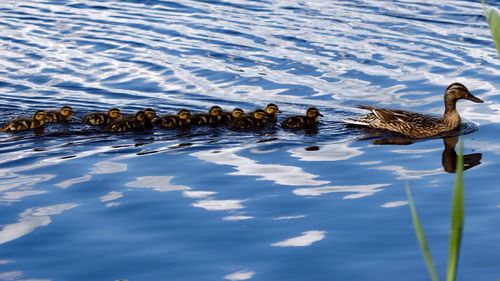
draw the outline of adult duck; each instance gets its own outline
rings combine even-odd
[[[457,129],[461,123],[461,119],[456,109],[456,104],[458,100],[463,99],[469,100],[478,103],[483,103],[483,101],[471,94],[467,88],[462,83],[452,83],[445,89],[444,98],[445,109],[443,117],[436,117],[408,111],[387,109],[364,105],[360,105],[359,108],[371,111],[370,113],[355,119],[345,119],[346,123],[378,129],[382,129],[399,133],[414,139],[431,137]]]

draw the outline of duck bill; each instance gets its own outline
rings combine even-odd
[[[484,101],[473,95],[469,93],[466,98],[468,100],[472,101],[476,103],[483,103]]]

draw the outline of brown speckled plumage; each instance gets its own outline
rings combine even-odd
[[[442,117],[436,117],[408,111],[386,109],[372,106],[362,105],[358,107],[372,112],[356,119],[346,119],[346,123],[378,129],[383,129],[394,132],[400,133],[411,138],[423,138],[430,137],[454,130],[459,127],[461,120],[456,108],[456,102],[460,99],[466,99],[478,103],[482,103],[482,100],[472,95],[466,87],[459,83],[453,83],[447,87],[444,95],[445,111]]]

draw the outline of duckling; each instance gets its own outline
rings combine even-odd
[[[158,117],[155,110],[151,108],[145,108],[143,111],[145,115],[144,125],[140,128],[135,128],[138,129],[149,130],[153,129],[156,117],[157,119]],[[135,120],[135,114],[132,115],[126,115],[121,117],[120,120]]]
[[[144,111],[139,111],[134,115],[134,119],[127,118],[125,119],[121,119],[117,120],[107,126],[106,130],[112,132],[127,132],[135,130],[139,130],[144,127],[144,123],[147,117]]]
[[[456,102],[461,99],[466,99],[476,103],[483,103],[483,101],[470,93],[470,92],[463,84],[454,82],[445,89],[444,98],[445,110],[442,118],[440,118],[413,112],[401,110],[393,110],[364,105],[360,105],[359,108],[371,111],[369,114],[356,118],[344,120],[346,123],[361,126],[378,129],[382,129],[399,133],[411,138],[417,139],[431,137],[457,129],[461,123],[461,119],[456,109]]]
[[[197,114],[193,115],[191,120],[191,124],[200,126],[207,125],[216,126],[220,124],[221,122],[223,111],[221,107],[217,106],[213,106],[209,109],[208,114]]]
[[[192,116],[189,110],[185,109],[181,109],[177,114],[178,115],[165,115],[160,118],[158,122],[158,123],[161,128],[168,129],[172,129],[177,128],[186,129],[190,127],[191,125],[191,118]]]
[[[232,122],[237,119],[243,118],[244,116],[244,111],[240,108],[234,108],[231,113],[229,113],[225,112],[222,116],[221,123],[228,124]]]
[[[4,127],[0,128],[1,133],[2,132],[15,131],[22,131],[30,129],[35,129],[42,128],[44,125],[46,121],[47,114],[45,111],[39,110],[34,113],[34,114],[32,119],[28,118],[24,118],[12,120],[7,123]]]
[[[265,111],[261,109],[258,109],[253,112],[252,112],[250,116],[246,116],[238,119],[232,120],[234,121],[228,124],[228,129],[237,131],[240,130],[257,129],[261,129],[265,128],[267,115]]]
[[[281,124],[282,127],[288,129],[315,129],[319,123],[319,116],[323,116],[319,111],[318,109],[314,107],[310,107],[306,112],[306,116],[291,116],[285,119]]]
[[[267,117],[266,122],[269,124],[276,124],[278,119],[277,118],[277,114],[281,112],[276,104],[271,103],[267,105],[265,110],[267,115]]]
[[[111,108],[107,113],[101,112],[90,113],[86,115],[83,117],[83,121],[85,124],[94,125],[108,125],[121,118],[122,116],[120,109],[116,108]]]
[[[45,122],[49,123],[62,122],[68,122],[72,116],[73,115],[73,111],[71,106],[64,106],[58,111],[53,110],[51,111],[47,111],[47,117]]]

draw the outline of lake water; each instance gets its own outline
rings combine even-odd
[[[485,100],[484,105],[460,100],[458,108],[467,127],[463,146],[470,162],[465,175],[465,226],[457,280],[500,280],[500,144],[500,95],[500,64],[479,1],[244,1],[163,1],[159,0],[121,1],[3,0],[0,4],[0,124],[16,116],[31,115],[34,110],[72,105],[77,115],[117,106],[127,113],[152,106],[161,114],[172,113],[183,107],[199,113],[216,104],[228,110],[238,106],[247,111],[276,102],[285,116],[300,114],[313,104],[325,115],[317,135],[277,130],[250,133],[204,128],[183,132],[156,130],[152,133],[112,135],[79,124],[47,126],[45,133],[0,134],[0,280],[316,280],[428,280],[427,272],[415,236],[403,185],[408,181],[440,276],[445,276],[455,158],[454,139],[430,139],[407,145],[374,145],[377,138],[361,130],[345,127],[340,120],[359,115],[358,104],[368,104],[438,114],[443,111],[443,92],[448,84],[457,81],[466,85],[473,94]],[[497,8],[499,1],[487,1]]]

